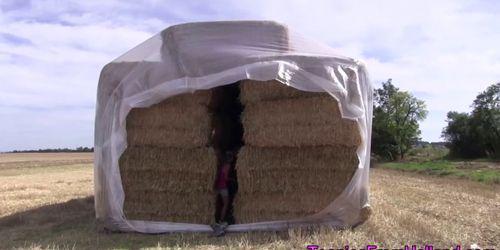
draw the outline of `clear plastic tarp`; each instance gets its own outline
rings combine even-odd
[[[326,92],[338,101],[343,118],[356,120],[361,131],[362,142],[357,151],[359,165],[353,178],[339,197],[317,214],[291,220],[229,225],[227,232],[259,230],[280,230],[295,226],[325,224],[335,226],[347,226],[357,224],[363,220],[362,209],[368,207],[368,183],[372,113],[372,89],[364,64],[354,59],[337,55],[332,48],[293,32],[284,25],[267,21],[239,21],[229,22],[189,23],[169,27],[110,63],[103,68],[99,79],[95,127],[95,203],[96,217],[112,230],[150,233],[173,232],[211,232],[212,228],[208,225],[151,221],[128,220],[123,213],[124,196],[119,167],[119,159],[127,146],[125,122],[127,115],[132,108],[150,106],[176,95],[233,83],[245,79],[264,81],[275,79],[282,83],[303,91]]]

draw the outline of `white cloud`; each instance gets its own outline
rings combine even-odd
[[[8,7],[14,11],[0,12],[0,73],[0,116],[2,120],[0,127],[0,151],[32,148],[88,146],[93,145],[93,126],[95,99],[99,72],[104,65],[152,35],[151,32],[139,29],[132,25],[115,25],[112,21],[93,20],[89,18],[84,22],[74,25],[58,17],[65,16],[68,20],[72,15],[76,19],[81,16],[66,4],[53,4],[41,5],[37,2],[18,9],[17,2]],[[23,43],[15,42],[22,39]]]
[[[500,25],[500,19],[496,17],[500,4],[495,1],[444,0],[440,1],[400,1],[396,0],[378,1],[303,1],[299,0],[267,1],[263,0],[188,2],[150,0],[146,1],[57,1],[53,0],[17,1],[0,2],[0,105],[0,137],[0,150],[47,147],[90,146],[93,136],[93,109],[99,72],[102,66],[167,26],[181,22],[244,19],[268,19],[283,22],[299,32],[324,42],[337,49],[340,54],[366,60],[375,86],[389,78],[400,88],[414,93],[426,102],[430,112],[429,117],[421,126],[425,140],[438,140],[448,110],[468,111],[474,97],[489,85],[500,81],[500,34],[497,30]]]
[[[424,140],[439,140],[440,132],[445,125],[445,115],[447,110],[470,111],[469,106],[477,94],[488,86],[500,80],[500,51],[497,46],[500,42],[500,21],[495,11],[491,11],[491,7],[471,6],[471,2],[465,1],[314,1],[287,1],[286,4],[276,2],[263,8],[254,8],[264,18],[277,19],[288,24],[292,27],[326,42],[338,49],[339,53],[366,60],[375,86],[389,78],[401,89],[416,93],[427,93],[421,99],[425,100],[431,114],[441,114],[441,118],[431,115],[422,125]],[[252,0],[252,4],[259,5]]]

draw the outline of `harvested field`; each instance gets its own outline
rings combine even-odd
[[[0,168],[0,249],[175,249],[184,248],[207,249],[306,249],[307,244],[317,244],[324,248],[342,248],[347,244],[352,248],[365,248],[369,244],[374,244],[381,248],[400,248],[407,244],[423,248],[425,244],[432,245],[436,248],[454,248],[460,244],[464,250],[474,243],[483,248],[500,248],[500,216],[498,212],[500,208],[500,185],[479,183],[450,177],[439,177],[377,168],[372,170],[370,177],[371,194],[370,199],[375,212],[366,223],[352,230],[333,230],[329,228],[321,228],[314,231],[295,229],[279,233],[249,233],[229,234],[222,238],[215,238],[205,234],[167,234],[155,235],[106,233],[95,220],[93,200],[92,163],[80,166],[34,167],[28,175],[22,170],[6,177]],[[39,156],[33,155],[26,159],[36,161],[42,158],[47,159],[45,153]],[[65,160],[65,153],[54,156],[57,160]],[[15,163],[10,167],[15,170]]]
[[[44,205],[54,204],[63,200],[81,197],[89,195],[92,189],[92,171],[93,153],[16,153],[14,154],[0,154],[0,216],[7,216],[17,212],[24,211]]]
[[[77,161],[82,161],[93,162],[93,153],[0,153],[0,163],[5,164],[12,164],[12,167],[18,167],[20,162],[46,162],[49,164],[53,164],[56,160],[57,162],[62,161],[66,162]]]

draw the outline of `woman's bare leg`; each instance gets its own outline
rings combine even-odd
[[[226,215],[229,203],[229,197],[224,195],[221,195],[221,197],[223,205],[221,211],[220,217],[220,221],[224,221],[224,223],[226,219]]]

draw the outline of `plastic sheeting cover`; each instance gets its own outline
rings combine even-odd
[[[133,108],[150,106],[174,95],[233,83],[243,79],[263,81],[275,79],[282,83],[304,91],[327,92],[340,103],[342,118],[355,120],[359,125],[363,141],[357,152],[359,159],[359,166],[354,176],[342,194],[328,206],[318,213],[307,217],[290,220],[230,225],[226,231],[277,230],[299,225],[324,224],[335,226],[355,225],[361,221],[360,210],[368,204],[368,183],[372,112],[372,90],[364,64],[356,60],[338,55],[329,47],[290,31],[287,27],[274,22],[262,21],[190,23],[170,27],[141,44],[105,66],[101,73],[98,88],[95,128],[95,201],[96,217],[112,230],[150,233],[173,232],[212,232],[211,226],[194,224],[127,220],[123,212],[124,194],[119,171],[118,161],[127,146],[125,123],[128,112]]]

